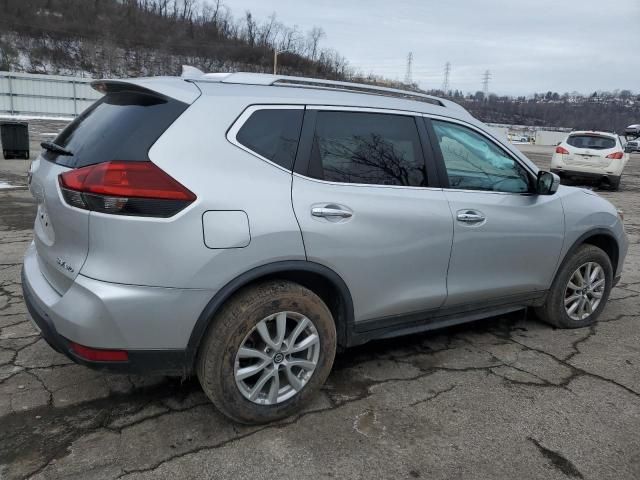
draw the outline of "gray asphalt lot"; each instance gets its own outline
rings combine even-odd
[[[615,289],[599,324],[587,329],[555,330],[519,312],[445,330],[373,343],[341,353],[325,388],[304,413],[277,424],[258,427],[239,426],[223,418],[207,400],[194,379],[108,375],[73,364],[47,346],[27,320],[20,287],[21,256],[31,240],[34,204],[25,186],[26,161],[0,161],[0,179],[19,186],[14,189],[0,189],[0,479],[116,478],[139,479],[184,478],[314,478],[625,479],[640,479],[640,222],[640,155],[634,155],[628,166],[619,192],[600,192],[624,212],[631,245],[621,283]],[[551,147],[521,146],[531,159],[543,167],[549,166]]]

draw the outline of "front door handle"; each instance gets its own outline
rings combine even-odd
[[[457,212],[457,221],[469,224],[474,224],[483,222],[487,219],[482,213],[472,210],[462,210]]]
[[[338,207],[328,206],[323,207],[312,207],[311,212],[312,216],[316,217],[333,218],[350,218],[353,214],[349,211]]]

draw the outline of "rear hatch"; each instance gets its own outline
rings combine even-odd
[[[148,151],[159,137],[182,113],[188,107],[187,103],[130,83],[116,81],[99,83],[99,87],[106,94],[65,128],[50,145],[42,144],[45,149],[30,168],[30,189],[37,202],[37,216],[34,227],[34,239],[41,271],[50,284],[58,293],[63,294],[71,285],[86,260],[89,249],[89,229],[91,208],[78,208],[64,196],[60,186],[60,174],[105,162],[133,162],[148,161]]]
[[[621,150],[614,137],[589,133],[571,134],[565,142],[568,154],[564,156],[564,162],[569,165],[604,167],[608,166],[612,159],[607,156]]]

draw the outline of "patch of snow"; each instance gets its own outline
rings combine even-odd
[[[6,182],[2,181],[0,181],[0,189],[6,189],[19,188],[18,186],[12,185]]]

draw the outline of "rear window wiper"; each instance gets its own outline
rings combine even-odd
[[[40,143],[41,147],[49,151],[60,154],[61,155],[72,156],[73,154],[72,152],[68,150],[61,146],[60,146],[53,142],[49,141],[45,141]]]

